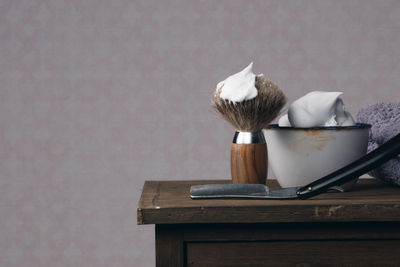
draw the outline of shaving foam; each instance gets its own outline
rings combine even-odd
[[[220,98],[227,100],[234,103],[241,102],[247,100],[253,99],[257,96],[258,92],[255,86],[255,80],[256,76],[252,70],[253,62],[251,62],[246,68],[239,72],[218,83],[216,89],[218,93],[220,89]]]
[[[281,117],[279,121],[279,126],[285,127],[294,127],[305,128],[323,126],[349,126],[354,125],[354,121],[350,113],[345,110],[344,103],[340,96],[344,93],[340,92],[333,92],[313,91],[309,93],[293,102],[290,106],[287,114]]]

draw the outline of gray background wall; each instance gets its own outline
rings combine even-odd
[[[399,101],[400,63],[400,2],[392,0],[378,1],[200,1],[56,0],[52,1],[28,0],[0,1],[0,266],[154,266],[154,226],[136,226],[136,207],[145,179],[223,179],[229,177],[229,150],[233,130],[212,111],[209,102],[216,83],[254,61],[254,70],[268,76],[283,88],[289,99],[293,100],[312,90],[343,90],[346,107],[355,115],[359,108],[380,101]]]

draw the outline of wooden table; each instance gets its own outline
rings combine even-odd
[[[224,180],[212,181],[146,181],[138,208],[138,224],[156,224],[156,266],[324,266],[400,266],[400,188],[386,185],[373,179],[363,179],[358,181],[353,191],[344,193],[326,193],[307,200],[210,199],[206,200],[192,200],[189,195],[190,185],[210,183],[230,183]],[[268,186],[277,187],[276,181],[268,181]]]

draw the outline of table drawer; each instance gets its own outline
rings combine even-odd
[[[315,241],[310,240],[304,241],[299,241],[240,242],[195,242],[186,244],[187,266],[205,266],[209,267],[218,266],[227,266],[231,267],[238,266],[400,266],[400,240],[329,240],[323,241],[319,240]]]

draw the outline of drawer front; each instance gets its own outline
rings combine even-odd
[[[193,242],[186,243],[187,266],[205,266],[209,267],[218,266],[225,266],[229,267],[240,266],[350,266],[400,266],[400,240],[353,240],[333,241],[329,240],[325,241],[279,241],[257,242]]]

